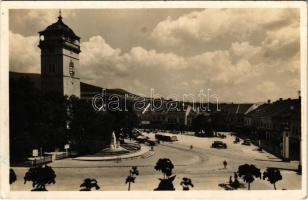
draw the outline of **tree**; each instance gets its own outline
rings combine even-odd
[[[46,186],[47,184],[51,184],[51,183],[55,184],[57,182],[55,181],[56,175],[53,169],[50,167],[46,165],[44,167],[42,166],[34,167],[29,169],[26,173],[24,177],[24,183],[25,185],[27,181],[31,181],[34,189],[31,191],[47,191]]]
[[[267,179],[267,181],[268,181],[272,184],[273,184],[275,191],[276,189],[276,185],[275,185],[278,181],[282,180],[282,176],[279,169],[275,168],[267,168],[266,171],[263,172],[263,180]]]
[[[138,171],[137,166],[133,166],[131,170],[130,168],[130,173],[128,177],[127,175],[126,181],[126,185],[127,183],[129,184],[128,187],[128,191],[130,191],[131,183],[134,183],[135,181],[136,176],[140,175],[139,174],[139,169]]]
[[[128,101],[124,99],[122,99],[120,104],[121,108],[119,110],[113,111],[109,111],[111,115],[115,118],[114,128],[113,128],[115,132],[117,138],[119,138],[121,131],[122,130],[127,133],[127,134],[131,139],[132,137],[132,130],[138,126],[139,122],[139,121],[138,117],[134,111],[133,105],[131,101]],[[126,101],[128,102],[123,102]]]
[[[103,145],[109,145],[114,131],[117,139],[121,137],[121,132],[125,132],[126,134],[131,135],[132,130],[138,125],[138,118],[134,111],[130,101],[125,103],[124,99],[120,99],[119,109],[109,109],[98,111],[93,108],[92,104],[82,99],[79,99],[75,97],[69,97],[70,107],[70,121],[71,129],[69,132],[70,137],[72,141],[73,145],[78,152],[82,154],[89,154],[94,153],[99,150],[103,148]],[[95,143],[101,143],[98,145],[91,145],[92,140],[97,142]],[[108,104],[110,100],[107,96],[104,103]],[[96,146],[100,148],[96,148]]]
[[[194,185],[192,183],[191,179],[189,178],[184,177],[181,182],[180,185],[184,186],[183,187],[183,191],[188,191],[189,190],[189,186],[194,187]]]
[[[110,144],[112,132],[114,129],[114,125],[116,121],[113,115],[109,112],[97,111],[92,107],[91,103],[84,100],[76,97],[69,97],[70,111],[70,122],[69,139],[72,143],[72,148],[80,154],[88,154],[95,153],[101,149],[107,144]]]
[[[205,131],[205,135],[202,136],[213,136],[213,121],[211,117],[210,116],[206,116],[202,114],[200,114],[192,120],[192,128],[195,132],[196,135],[198,135],[201,133],[199,132]]]
[[[206,120],[204,115],[198,115],[198,116],[192,119],[192,129],[196,132],[194,133],[198,133],[202,131],[204,127],[204,124]]]
[[[171,160],[167,158],[163,158],[158,160],[154,168],[157,171],[161,171],[163,174],[163,179],[159,178],[160,182],[158,187],[155,189],[154,189],[155,191],[160,190],[175,190],[175,189],[172,182],[173,182],[176,176],[170,176],[172,175],[172,171],[174,167],[174,166]]]
[[[32,149],[37,149],[41,148],[45,151],[52,151],[56,148],[61,148],[65,144],[66,134],[65,130],[66,114],[66,106],[67,98],[61,94],[55,93],[44,93],[37,90],[29,78],[22,78],[15,80],[10,80],[10,122],[9,126],[10,130],[10,162],[17,162],[22,161],[31,155]]]
[[[175,179],[176,175],[163,179],[159,178],[160,182],[157,188],[154,189],[154,191],[171,191],[175,190],[173,183],[174,179]]]
[[[97,183],[97,180],[96,179],[86,178],[82,184],[79,186],[81,187],[80,191],[91,191],[92,188],[95,188],[97,190],[101,189],[100,188]]]
[[[10,174],[9,178],[9,182],[10,184],[14,183],[17,179],[17,177],[13,169],[10,169],[10,173],[9,176]]]
[[[162,172],[164,176],[163,178],[170,177],[172,175],[172,171],[174,167],[174,166],[171,160],[167,158],[161,158],[163,159],[159,159],[156,164],[154,168],[155,168],[156,171],[160,171]]]
[[[239,177],[243,177],[244,182],[248,183],[248,190],[250,190],[250,185],[255,179],[254,177],[258,178],[258,176],[261,180],[261,174],[260,169],[256,168],[254,165],[244,164],[245,165],[240,165],[238,169],[238,173]]]

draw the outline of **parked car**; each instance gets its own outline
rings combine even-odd
[[[249,139],[245,139],[242,144],[243,145],[251,146],[249,145],[251,145],[251,141]]]
[[[149,137],[141,135],[137,137],[136,136],[135,140],[140,143],[145,143],[149,138]]]
[[[214,141],[211,146],[213,148],[221,148],[226,149],[227,148],[227,144],[222,142],[223,141]]]
[[[178,140],[177,136],[171,134],[163,133],[156,133],[155,135],[155,139],[165,141],[171,142],[175,141],[179,141]]]
[[[237,138],[232,142],[235,143],[239,143],[240,142],[240,138],[239,137],[235,137]]]
[[[226,137],[227,136],[223,134],[219,134],[218,132],[217,136],[222,139],[225,139]]]

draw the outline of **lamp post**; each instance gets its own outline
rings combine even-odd
[[[289,139],[290,131],[288,123],[287,122],[284,126],[283,135],[283,139],[282,152],[283,160],[288,162],[289,160]]]
[[[33,162],[33,166],[36,167],[37,162],[35,161],[37,161],[38,153],[38,149],[33,149],[32,151],[32,155],[34,158]]]
[[[66,144],[65,143],[64,148],[66,152],[66,157],[70,156],[69,155],[68,150],[70,147],[70,145],[68,144]]]

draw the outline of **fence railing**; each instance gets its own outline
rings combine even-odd
[[[60,154],[56,154],[55,159],[57,160],[61,159],[66,158],[70,155],[69,154],[68,152],[64,152]]]
[[[46,155],[48,156],[37,157],[27,161],[26,164],[32,166],[32,167],[34,166],[47,164],[52,162],[52,156],[50,155]]]

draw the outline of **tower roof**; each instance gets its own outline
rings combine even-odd
[[[75,34],[72,29],[67,26],[67,25],[63,23],[62,19],[61,12],[59,12],[58,21],[50,25],[44,30],[39,32],[39,34],[44,35],[54,35],[63,34],[72,38],[72,39],[76,39],[78,40],[81,38]]]

